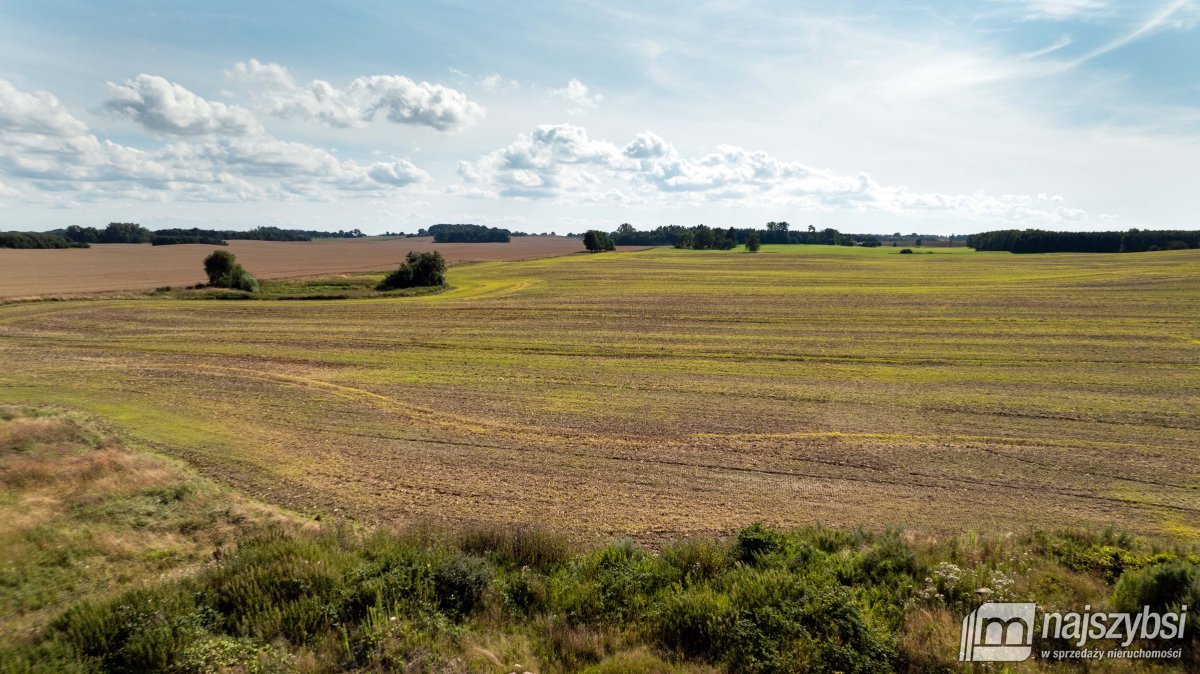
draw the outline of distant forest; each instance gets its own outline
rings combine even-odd
[[[727,250],[746,243],[752,232],[758,232],[762,244],[814,244],[877,247],[881,245],[880,239],[873,235],[844,234],[832,228],[817,230],[811,226],[806,230],[792,230],[787,222],[768,222],[764,231],[751,228],[714,228],[703,225],[688,227],[676,225],[664,226],[641,232],[628,223],[622,224],[610,235],[617,246],[673,246],[677,248]]]
[[[78,247],[87,247],[87,244],[77,244],[59,235],[33,232],[0,232],[0,248],[41,249],[46,249]]]
[[[0,232],[0,248],[52,248],[87,247],[93,243],[128,243],[133,244],[150,243],[154,245],[191,244],[226,245],[227,240],[306,241],[323,238],[358,238],[366,236],[358,229],[329,232],[312,230],[283,229],[276,227],[259,227],[249,231],[215,230],[195,228],[185,229],[174,228],[152,231],[136,223],[111,223],[103,229],[74,225],[44,233],[22,232]]]
[[[991,231],[970,235],[967,239],[967,245],[979,251],[1005,251],[1022,254],[1027,253],[1078,252],[1103,253],[1138,252],[1200,248],[1200,231],[1156,230],[1142,230],[1134,229],[1124,232],[1059,232],[1028,229]]]
[[[430,226],[427,230],[423,230],[426,235],[433,236],[435,243],[460,243],[509,242],[511,233],[509,230],[472,224],[439,224]]]

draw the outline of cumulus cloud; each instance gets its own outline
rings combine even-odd
[[[272,63],[263,63],[252,59],[235,64],[227,74],[232,78],[255,85],[256,102],[267,113],[275,116],[314,120],[338,128],[360,127],[380,115],[394,123],[429,127],[441,131],[455,131],[472,125],[485,115],[484,108],[459,91],[442,85],[414,81],[404,76],[382,75],[354,78],[344,90],[324,81],[316,80],[300,85],[285,67]]]
[[[33,189],[25,193],[57,194],[79,202],[106,199],[225,201],[302,198],[331,199],[340,194],[381,195],[429,181],[431,176],[406,160],[398,159],[367,164],[340,158],[326,150],[301,143],[285,141],[237,123],[238,117],[228,117],[229,108],[207,107],[207,116],[194,112],[205,107],[172,89],[174,101],[186,101],[187,114],[178,112],[176,104],[145,104],[136,109],[149,111],[159,127],[170,128],[176,136],[194,136],[149,151],[99,138],[66,112],[51,95],[21,92],[4,82],[0,84],[0,97],[20,104],[0,107],[0,174]],[[143,102],[157,100],[152,96],[140,98]]]
[[[599,94],[590,94],[589,88],[577,79],[571,79],[564,88],[552,90],[552,94],[570,102],[574,107],[568,111],[573,114],[595,108],[603,100],[603,96]]]
[[[904,186],[881,185],[866,173],[846,175],[730,145],[719,145],[715,152],[687,158],[660,136],[648,131],[639,134],[623,146],[590,137],[583,127],[566,124],[540,126],[507,146],[483,156],[477,162],[461,162],[457,171],[466,185],[452,192],[476,197],[552,199],[583,203],[704,202],[756,206],[787,206],[815,210],[877,211],[900,214],[931,213],[982,221],[997,221],[1057,223],[1087,219],[1085,211],[1061,206],[1062,197],[1046,195],[945,194],[916,192]]]
[[[251,112],[241,107],[206,100],[180,85],[154,75],[142,74],[121,84],[108,82],[109,96],[104,102],[104,108],[115,114],[130,118],[149,131],[166,135],[217,135],[240,136],[261,131],[261,127]]]
[[[70,114],[53,94],[43,91],[24,92],[19,90],[8,80],[0,79],[0,131],[41,134],[52,136],[73,135],[83,133],[88,129],[85,124]]]
[[[532,133],[520,135],[516,141],[507,146],[489,154],[474,163],[461,162],[457,171],[466,182],[488,182],[500,196],[520,196],[534,198],[555,198],[566,190],[595,182],[596,178],[581,167],[590,164],[597,168],[612,167],[621,162],[621,150],[613,143],[591,140],[584,128],[572,125],[540,125]]]

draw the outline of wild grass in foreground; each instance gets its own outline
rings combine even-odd
[[[162,459],[126,449],[76,417],[53,411],[6,408],[0,422],[0,477],[4,485],[1,672],[260,672],[281,671],[576,672],[647,672],[950,671],[956,669],[960,621],[983,597],[995,601],[1036,601],[1044,610],[1159,610],[1200,603],[1200,558],[1195,551],[1107,532],[931,539],[890,532],[817,528],[783,532],[753,524],[731,537],[682,540],[653,551],[622,540],[599,548],[582,547],[549,533],[525,529],[367,531],[343,523],[314,529],[228,494]],[[1181,663],[1112,663],[1112,671],[1161,671],[1197,666],[1200,642],[1190,630]],[[1030,669],[1054,669],[1053,663],[1030,663]]]

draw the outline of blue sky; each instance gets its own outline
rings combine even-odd
[[[927,3],[783,2],[355,2],[0,2],[0,229],[32,229],[133,220],[150,226],[360,228],[368,232],[412,230],[438,222],[476,222],[532,231],[578,231],[630,222],[642,228],[671,223],[750,226],[773,220],[853,231],[962,233],[1004,227],[1075,229],[1194,228],[1200,225],[1200,1],[1014,0]]]

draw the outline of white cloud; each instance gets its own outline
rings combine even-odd
[[[70,114],[53,94],[44,91],[24,92],[19,90],[9,81],[0,78],[0,131],[44,134],[53,136],[72,135],[85,132],[87,128],[85,124]]]
[[[1048,224],[1087,219],[1085,211],[1061,206],[1061,196],[921,193],[904,186],[882,186],[866,173],[845,175],[730,145],[719,145],[716,152],[692,158],[683,156],[659,135],[645,131],[621,148],[611,142],[590,138],[583,127],[561,124],[542,126],[473,163],[461,162],[458,171],[466,185],[450,189],[449,193],[492,198],[531,198],[583,203],[717,203],[753,207],[791,207],[814,211],[847,211],[904,214],[934,214],[992,224]]]
[[[406,77],[395,75],[380,75],[356,78],[343,90],[321,80],[315,80],[303,85],[298,84],[286,68],[278,64],[261,62],[252,59],[237,64],[227,73],[230,77],[256,85],[255,98],[264,111],[275,116],[315,120],[337,128],[361,127],[381,114],[388,120],[395,123],[429,127],[442,131],[453,131],[468,127],[484,117],[485,109],[457,90],[441,85],[414,81]]]
[[[503,78],[498,74],[490,74],[479,79],[479,83],[481,87],[488,91],[495,91],[499,89],[503,83]]]
[[[50,94],[27,95],[0,81],[0,95],[21,105],[5,108],[4,124],[0,125],[0,173],[34,188],[26,194],[55,194],[54,200],[95,201],[99,200],[208,201],[282,200],[292,198],[333,199],[338,193],[380,195],[430,181],[429,175],[406,160],[378,161],[369,165],[339,158],[326,150],[301,143],[285,141],[238,126],[225,110],[190,99],[170,87],[175,103],[163,103],[155,96],[140,98],[145,104],[137,108],[152,128],[171,128],[176,135],[208,135],[195,140],[181,140],[158,149],[146,150],[98,138],[70,116]],[[226,129],[231,135],[217,135],[216,129]],[[158,82],[151,83],[155,91],[163,91]],[[179,113],[180,100],[189,113]]]
[[[595,109],[604,97],[599,94],[590,94],[589,88],[577,79],[571,79],[564,88],[552,90],[552,94],[570,102],[574,107],[568,111],[573,114],[581,112],[587,109]]]
[[[109,112],[130,118],[148,131],[166,135],[220,135],[239,136],[261,131],[261,127],[251,112],[238,106],[208,101],[180,85],[154,75],[141,74],[122,84],[108,83],[109,95],[103,105]]]
[[[393,162],[377,162],[371,165],[368,174],[376,182],[400,186],[422,183],[430,180],[430,175],[406,160],[400,160]]]

